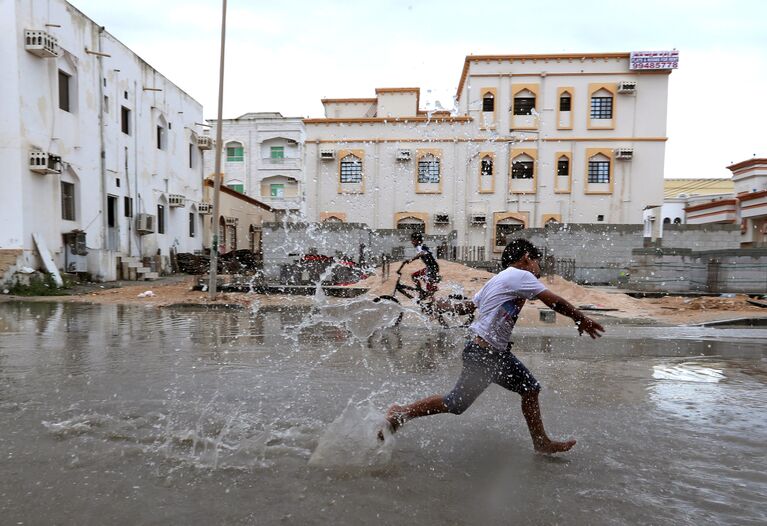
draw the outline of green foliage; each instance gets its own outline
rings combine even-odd
[[[26,296],[52,296],[67,295],[66,289],[71,288],[72,284],[67,279],[62,287],[57,286],[51,274],[46,273],[42,279],[36,276],[31,278],[28,285],[17,283],[10,287],[9,291],[11,295]]]

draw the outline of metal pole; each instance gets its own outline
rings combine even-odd
[[[209,299],[215,299],[217,292],[217,270],[218,254],[219,220],[219,210],[221,179],[222,135],[222,119],[224,72],[226,17],[227,0],[222,0],[222,16],[221,33],[219,86],[215,160],[214,175],[214,191],[212,216],[213,220],[212,231],[213,230],[209,274]]]

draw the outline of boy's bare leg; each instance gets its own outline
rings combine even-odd
[[[443,395],[434,395],[405,406],[393,405],[389,408],[386,415],[386,419],[389,423],[393,432],[397,430],[400,426],[409,420],[420,417],[435,414],[444,413],[449,411],[443,400]]]
[[[575,445],[576,441],[572,439],[567,441],[562,442],[552,441],[547,435],[542,421],[538,399],[538,391],[522,394],[522,411],[527,423],[532,440],[536,451],[542,453],[555,453],[568,451]]]

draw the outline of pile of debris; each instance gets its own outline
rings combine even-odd
[[[217,265],[217,272],[224,274],[239,274],[254,273],[261,268],[261,259],[258,255],[247,249],[231,251],[227,253],[219,255]],[[196,275],[207,274],[210,267],[210,256],[187,253],[180,253],[176,255],[177,268],[179,272]]]

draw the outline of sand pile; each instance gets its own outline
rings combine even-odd
[[[662,298],[655,300],[650,300],[649,303],[659,306],[664,309],[673,310],[698,311],[708,310],[725,311],[747,311],[752,310],[756,312],[762,312],[766,309],[747,303],[749,297],[745,295],[737,295],[733,297],[697,297],[693,298],[673,297]]]

